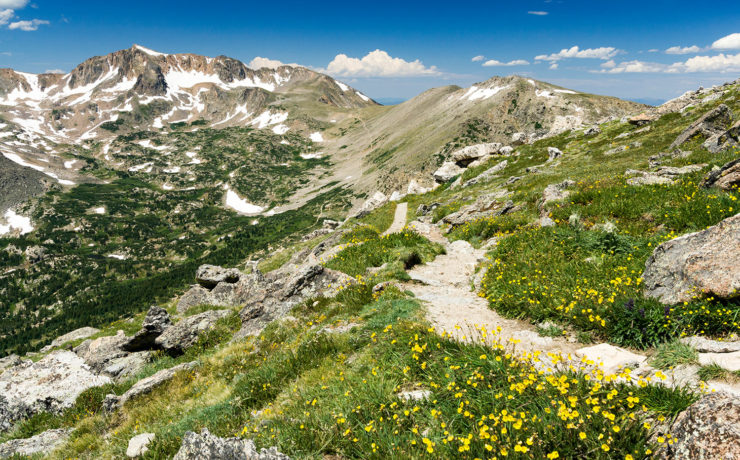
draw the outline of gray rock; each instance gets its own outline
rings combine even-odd
[[[522,179],[522,177],[520,176],[512,176],[503,184],[506,185],[510,185]]]
[[[507,196],[507,192],[504,191],[487,195],[481,197],[472,204],[461,207],[458,211],[445,216],[442,221],[450,225],[449,231],[470,221],[506,214],[514,209],[514,203],[509,200],[504,202],[500,199]]]
[[[204,428],[201,433],[187,432],[183,438],[182,446],[172,460],[290,460],[288,456],[281,453],[275,448],[257,450],[254,444],[251,440],[232,438],[225,439],[211,435],[209,431]]]
[[[154,342],[156,346],[163,349],[169,353],[174,355],[181,354],[190,347],[195,344],[200,335],[213,328],[218,320],[231,314],[231,310],[211,310],[190,317],[186,317],[174,325],[165,329],[163,333],[156,338]]]
[[[58,337],[49,344],[50,349],[61,346],[68,342],[74,341],[87,338],[100,332],[100,330],[92,327],[84,327],[75,330],[63,335]]]
[[[131,339],[125,335],[123,331],[119,330],[116,336],[111,336],[101,337],[94,340],[86,340],[78,346],[74,348],[74,352],[85,361],[85,363],[97,373],[99,373],[115,359],[127,356],[129,354],[121,348]]]
[[[558,158],[563,155],[563,154],[564,153],[557,148],[553,147],[549,147],[547,148],[548,154],[548,162],[552,161]]]
[[[675,443],[665,446],[658,454],[659,458],[668,459],[727,460],[740,458],[740,398],[724,392],[718,392],[705,395],[678,416],[670,428],[670,435],[675,439]]]
[[[197,268],[195,277],[197,282],[202,286],[208,289],[214,288],[217,284],[222,282],[235,283],[239,280],[241,273],[236,269],[226,269],[222,267],[204,264]]]
[[[388,202],[388,197],[380,191],[376,191],[371,197],[366,200],[357,212],[350,216],[358,218],[364,216],[368,214],[373,210],[379,207]]]
[[[432,392],[428,390],[414,390],[410,391],[399,392],[396,396],[401,399],[408,401],[422,401],[427,399],[431,397]]]
[[[740,351],[736,351],[734,352],[708,353],[699,353],[698,358],[699,365],[706,366],[715,364],[731,372],[740,371]]]
[[[690,300],[696,295],[707,294],[726,299],[736,297],[740,286],[740,213],[705,230],[682,236],[664,243],[657,247],[647,261],[643,275],[645,296],[658,299],[662,304],[673,304]]]
[[[485,182],[495,177],[497,173],[498,173],[507,167],[508,163],[508,160],[503,160],[492,167],[488,169],[479,175],[463,183],[462,186],[463,188]]]
[[[740,121],[737,121],[731,128],[724,132],[711,135],[702,145],[705,148],[712,153],[716,153],[733,148],[737,148],[740,141]]]
[[[595,125],[585,130],[584,135],[587,136],[593,136],[597,135],[601,133],[601,128],[597,125]]]
[[[558,201],[562,200],[568,197],[571,193],[567,189],[574,187],[577,184],[571,180],[563,180],[565,181],[555,184],[551,184],[546,187],[543,192],[543,196],[542,205],[543,206],[551,202]]]
[[[184,314],[191,308],[196,306],[209,304],[210,298],[210,291],[199,285],[195,285],[183,294],[179,300],[177,306],[177,310],[178,314]]]
[[[504,146],[500,148],[498,153],[501,155],[507,156],[512,154],[514,152],[514,148],[510,146]]]
[[[46,258],[46,248],[42,246],[30,246],[25,249],[25,254],[27,261],[33,264],[41,261]]]
[[[10,440],[0,445],[0,459],[11,457],[15,455],[24,456],[47,455],[65,443],[69,437],[72,429],[51,429],[43,432],[30,438]]]
[[[131,458],[135,458],[143,455],[149,450],[148,446],[154,441],[155,437],[155,433],[142,433],[130,439],[128,445],[126,453],[127,457]]]
[[[690,337],[685,337],[680,339],[680,341],[694,348],[697,352],[706,353],[731,353],[740,351],[740,342],[728,341],[718,341],[699,336],[692,336]]]
[[[89,388],[106,384],[111,382],[110,378],[93,374],[82,359],[70,351],[55,351],[35,363],[28,361],[7,369],[0,376],[0,432],[10,428],[13,422],[24,419],[40,412],[48,412],[59,413],[73,405],[78,395]]]
[[[169,314],[163,308],[156,306],[151,306],[142,324],[142,329],[122,345],[122,349],[129,352],[142,351],[156,348],[155,340],[172,324]]]
[[[702,186],[707,187],[717,187],[723,190],[735,190],[740,189],[740,159],[731,161],[722,166],[722,167],[712,171],[705,177],[702,183]]]
[[[676,138],[669,148],[671,150],[680,146],[688,141],[692,138],[697,135],[708,137],[726,132],[732,121],[732,112],[730,108],[724,104],[722,104],[705,114],[693,123]]]
[[[12,354],[2,358],[0,358],[0,374],[6,369],[16,366],[22,363],[22,362],[18,355]]]
[[[433,176],[436,182],[440,183],[444,183],[448,182],[454,178],[462,173],[465,170],[453,162],[444,162],[441,167],[434,172]]]
[[[641,126],[649,123],[655,120],[656,118],[654,115],[645,113],[639,114],[628,119],[629,123],[637,126]]]
[[[647,360],[645,356],[633,353],[625,349],[604,343],[593,346],[586,347],[576,350],[575,355],[581,358],[585,357],[601,365],[606,374],[613,374],[618,373],[620,369],[627,367],[634,369]]]
[[[522,132],[519,132],[512,134],[512,138],[511,143],[515,146],[522,145],[526,143],[527,143],[527,134]]]
[[[551,227],[556,225],[556,223],[548,216],[543,216],[539,219],[538,223],[540,227]]]
[[[451,160],[461,166],[466,166],[476,160],[492,154],[498,153],[502,146],[502,143],[485,143],[465,147],[452,153],[451,156]]]
[[[151,361],[152,355],[152,351],[142,351],[128,354],[125,356],[113,359],[106,365],[101,372],[103,374],[119,380],[134,376],[137,374]]]
[[[119,398],[116,398],[115,395],[109,395],[103,405],[123,407],[129,401],[140,396],[151,393],[155,389],[173,379],[178,372],[193,369],[198,363],[194,361],[192,362],[180,364],[168,369],[161,370],[149,377],[142,379],[137,382]]]

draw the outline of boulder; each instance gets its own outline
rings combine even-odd
[[[638,176],[627,179],[627,184],[634,186],[651,185],[664,185],[671,184],[674,182],[672,178],[657,175],[652,173],[647,173],[645,172]]]
[[[453,162],[444,162],[441,167],[434,172],[433,176],[435,180],[439,183],[444,183],[448,182],[454,178],[462,173],[465,170]]]
[[[223,282],[232,283],[236,283],[242,274],[236,269],[227,269],[217,266],[204,264],[197,268],[195,278],[199,284],[207,289],[212,289],[219,283]]]
[[[115,359],[127,356],[129,354],[122,347],[131,339],[125,335],[123,331],[119,330],[116,336],[111,336],[101,337],[94,340],[87,340],[82,343],[73,350],[79,357],[81,357],[90,368],[98,374]]]
[[[189,317],[183,319],[174,325],[167,328],[154,340],[154,344],[159,348],[163,349],[169,353],[175,355],[181,354],[190,347],[195,344],[200,335],[213,328],[218,320],[231,314],[231,310],[211,310]]]
[[[728,128],[732,122],[732,112],[730,108],[723,103],[714,109],[706,113],[693,123],[676,138],[669,148],[671,150],[680,146],[688,141],[695,136],[700,135],[708,138],[727,132]]]
[[[100,373],[119,380],[134,376],[137,374],[151,361],[152,355],[152,351],[142,351],[128,354],[125,356],[110,360]]]
[[[507,156],[511,155],[514,151],[514,148],[511,146],[504,146],[500,148],[498,153],[501,155]]]
[[[364,216],[368,214],[373,210],[383,205],[388,201],[388,197],[383,193],[377,190],[371,197],[367,199],[357,211],[349,217],[359,218]]]
[[[740,371],[740,351],[735,351],[733,352],[721,352],[717,353],[713,352],[705,353],[699,353],[698,361],[700,365],[705,366],[715,364],[731,372]]]
[[[502,215],[514,210],[514,203],[510,200],[504,202],[500,200],[508,194],[502,191],[480,197],[477,201],[472,204],[461,207],[458,211],[445,216],[442,221],[450,225],[449,230],[474,220]]]
[[[156,348],[155,339],[161,335],[165,330],[173,324],[166,310],[157,306],[151,306],[142,324],[142,329],[122,345],[122,349],[129,352],[149,350]]]
[[[172,460],[290,460],[288,456],[281,453],[275,448],[257,450],[254,444],[251,440],[236,438],[221,438],[210,434],[208,430],[204,428],[199,434],[192,432],[186,432],[179,450]]]
[[[209,293],[211,292],[200,285],[195,285],[183,294],[180,298],[177,305],[177,313],[182,314],[186,313],[191,308],[196,306],[208,304],[210,299]]]
[[[553,147],[549,147],[547,148],[548,154],[548,162],[556,159],[563,155],[563,152],[557,148]]]
[[[72,429],[50,429],[27,439],[14,439],[0,444],[0,459],[3,459],[15,456],[44,456],[50,453],[65,443],[69,437]]]
[[[407,194],[423,194],[429,191],[430,189],[424,187],[419,184],[416,180],[412,179],[409,183],[407,189]]]
[[[161,370],[149,377],[142,379],[137,382],[119,398],[114,395],[107,395],[104,405],[114,407],[112,406],[123,407],[129,401],[140,396],[151,393],[155,389],[173,379],[178,372],[192,369],[196,366],[197,362],[192,362],[180,364],[168,369]]]
[[[428,390],[413,390],[411,391],[407,391],[401,392],[396,395],[399,399],[402,399],[406,401],[421,401],[431,398],[432,392]]]
[[[705,187],[717,187],[723,190],[731,190],[740,188],[740,159],[738,159],[727,163],[720,168],[711,171],[704,179],[701,185]]]
[[[737,148],[740,141],[740,121],[737,121],[731,128],[724,132],[711,135],[702,145],[705,148],[711,153],[718,153],[724,150],[727,150],[733,147]]]
[[[698,295],[707,294],[726,299],[737,296],[740,283],[740,213],[724,220],[718,224],[702,231],[685,235],[666,242],[657,247],[647,261],[643,275],[645,296],[658,299],[661,303],[672,304],[687,301]]]
[[[463,183],[462,186],[463,188],[485,182],[495,177],[497,173],[498,173],[507,167],[508,163],[508,160],[503,160],[492,167],[488,169],[479,175]]]
[[[460,166],[466,166],[474,161],[492,154],[497,154],[503,145],[500,143],[485,143],[465,147],[452,153],[451,156],[451,160]]]
[[[645,356],[636,354],[622,348],[604,343],[592,346],[586,347],[576,350],[575,354],[577,357],[591,360],[600,365],[606,374],[615,374],[625,367],[636,368],[646,360]]]
[[[111,382],[110,378],[93,374],[84,361],[72,351],[54,351],[34,364],[31,360],[5,370],[0,376],[0,431],[8,430],[15,421],[21,420],[41,412],[60,413],[74,404],[78,395],[88,388],[104,385]]]
[[[100,332],[100,330],[92,327],[84,327],[75,330],[63,335],[58,337],[54,340],[47,346],[49,350],[61,346],[65,344],[65,343],[87,338]],[[44,352],[43,348],[41,352]]]
[[[658,454],[663,459],[727,460],[740,458],[740,398],[725,392],[718,392],[705,395],[678,416],[668,431],[675,442],[664,447]]]
[[[128,447],[126,453],[127,457],[131,458],[135,458],[144,455],[149,449],[148,447],[155,438],[155,433],[143,433],[133,437],[129,440]]]
[[[681,342],[690,346],[700,353],[731,353],[740,351],[740,342],[734,341],[718,341],[699,336],[693,336],[689,337],[685,337],[680,339]]]
[[[628,122],[633,125],[640,126],[647,124],[655,120],[655,116],[643,112],[643,113],[634,116],[629,118]]]
[[[573,188],[576,184],[575,181],[569,180],[563,180],[565,181],[555,184],[551,184],[546,187],[543,192],[543,197],[542,206],[554,201],[558,201],[562,200],[566,198],[570,195],[570,191],[566,189]]]
[[[587,128],[584,133],[585,136],[593,136],[597,135],[601,133],[601,129],[598,125],[594,125],[594,126]]]
[[[526,143],[527,143],[527,134],[522,132],[518,132],[513,134],[512,133],[511,144],[514,146],[522,145]]]

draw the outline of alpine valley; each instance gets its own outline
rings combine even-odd
[[[66,74],[36,74],[0,69],[0,458],[169,458],[186,459],[503,458],[740,458],[740,319],[740,191],[740,80],[693,91],[657,107],[586,93],[519,76],[495,77],[467,88],[448,86],[431,89],[399,105],[384,106],[339,80],[296,64],[254,69],[233,58],[163,53],[137,45],[83,62]]]

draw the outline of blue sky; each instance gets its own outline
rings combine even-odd
[[[0,66],[36,73],[52,70],[68,71],[86,58],[139,44],[167,53],[190,52],[212,56],[224,54],[249,63],[255,56],[322,69],[379,100],[407,99],[431,87],[452,84],[467,86],[495,75],[520,74],[583,91],[647,101],[665,100],[702,85],[706,86],[740,78],[740,7],[736,1],[691,2],[685,1],[582,1],[388,2],[302,2],[148,1],[130,0],[125,2],[26,0],[0,0]]]

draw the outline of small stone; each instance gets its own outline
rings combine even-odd
[[[431,397],[432,393],[430,390],[413,390],[411,391],[407,391],[398,393],[397,396],[399,398],[408,401],[420,401],[425,400]]]
[[[603,371],[607,374],[615,374],[625,367],[636,368],[646,360],[646,357],[612,345],[604,343],[597,345],[583,348],[576,350],[575,354],[579,357],[588,359],[596,362],[602,364]]]
[[[143,455],[149,450],[148,446],[155,438],[155,433],[142,433],[130,439],[126,453],[127,457],[131,458],[135,458]]]

